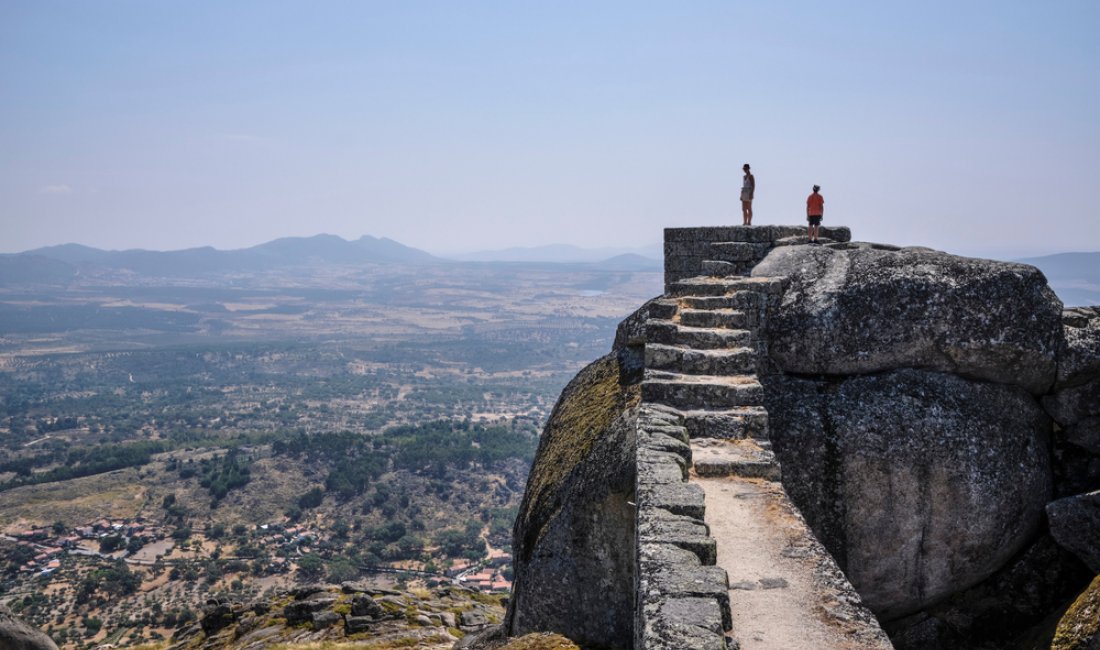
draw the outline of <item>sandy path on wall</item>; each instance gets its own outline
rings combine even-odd
[[[693,477],[691,481],[703,487],[706,494],[706,520],[717,543],[717,564],[726,570],[729,578],[733,636],[744,650],[840,650],[890,647],[860,639],[840,622],[829,616],[823,606],[835,601],[834,594],[814,580],[819,558],[813,548],[821,549],[809,536],[808,530],[779,485],[765,480],[734,477],[714,478]]]

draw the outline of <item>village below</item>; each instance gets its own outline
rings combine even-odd
[[[269,602],[303,585],[347,583],[398,593],[426,613],[447,609],[454,637],[499,620],[512,583],[511,532],[540,431],[564,383],[590,358],[610,348],[615,325],[631,308],[660,291],[660,274],[652,270],[609,269],[589,264],[510,264],[506,274],[493,264],[432,262],[364,265],[316,264],[302,267],[156,275],[85,264],[79,277],[7,279],[0,284],[0,308],[6,327],[0,342],[0,563],[0,585],[11,610],[68,649],[164,642],[199,623],[210,601]],[[422,637],[427,627],[404,615],[387,623],[389,634]],[[464,623],[452,616],[472,607],[480,613]],[[436,591],[455,590],[443,608]],[[375,624],[362,634],[382,634]]]

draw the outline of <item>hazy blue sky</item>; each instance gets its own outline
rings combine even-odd
[[[590,246],[640,245],[660,241],[662,227],[739,223],[740,166],[751,161],[757,177],[756,223],[804,223],[804,198],[817,182],[826,198],[826,223],[850,225],[857,239],[921,245],[974,254],[1005,256],[1100,248],[1100,1],[1035,2],[422,2],[212,2],[0,0],[0,251],[73,241],[106,248],[243,247],[286,235],[386,236],[436,252],[561,242]]]

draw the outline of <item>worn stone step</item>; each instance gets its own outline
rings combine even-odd
[[[665,319],[673,319],[677,313],[679,308],[679,301],[672,299],[665,299],[663,298],[654,300],[649,303],[648,314],[648,318]]]
[[[685,309],[680,309],[680,324],[684,326],[706,328],[744,329],[749,329],[756,326],[756,314],[732,309]]]
[[[702,350],[688,347],[648,343],[645,350],[645,366],[650,369],[674,371],[690,374],[730,375],[755,373],[756,368],[756,353],[753,348],[743,347],[728,349],[712,349]]]
[[[752,439],[723,440],[711,439],[701,439],[692,441],[693,472],[697,475],[703,477],[735,476],[745,478],[759,478],[774,481],[781,480],[781,468],[770,445],[763,445]]]
[[[740,283],[740,278],[735,279],[727,278],[715,278],[704,276],[698,276],[674,281],[666,294],[671,297],[696,296],[725,296],[741,288]]]
[[[646,508],[638,511],[638,539],[642,542],[670,543],[689,551],[696,555],[702,565],[715,565],[716,547],[715,540],[709,536],[709,529],[701,519],[696,519],[683,515],[678,515],[659,508]]]
[[[763,257],[771,245],[746,242],[715,242],[708,245],[706,252],[708,258],[716,261],[735,262],[744,262],[755,261]]]
[[[757,277],[717,278],[705,276],[690,277],[673,282],[669,288],[668,296],[673,297],[696,296],[723,296],[728,295],[736,291],[749,290],[771,295],[781,295],[785,281],[781,278]]]
[[[751,272],[754,265],[752,262],[732,262],[709,260],[703,260],[700,269],[704,275],[718,277],[744,276]]]
[[[699,349],[716,349],[746,347],[755,347],[755,337],[752,331],[745,330],[718,328],[700,328],[683,326],[672,321],[659,319],[649,319],[646,324],[647,343],[684,346]]]
[[[683,412],[683,421],[690,438],[705,438],[728,439],[753,438],[763,445],[769,438],[768,413],[763,407],[743,407],[734,409],[718,410],[692,410]],[[766,445],[770,447],[770,441]]]
[[[767,305],[766,295],[753,291],[738,291],[732,294],[721,296],[687,296],[680,299],[680,303],[684,309],[735,309],[743,311],[752,311],[757,312]],[[650,317],[656,317],[651,313]]]
[[[639,508],[660,508],[670,513],[699,519],[703,519],[705,512],[705,505],[702,491],[695,485],[685,482],[674,482],[670,483],[645,483],[637,485],[637,504]]]
[[[809,243],[809,238],[804,234],[787,237],[775,241],[774,244],[777,247],[782,246],[805,245]],[[821,235],[818,240],[823,245],[834,244],[839,243],[827,236]]]
[[[695,375],[647,370],[641,388],[643,401],[666,404],[681,409],[698,409],[702,408],[723,409],[738,406],[760,405],[763,400],[763,388],[753,375],[718,376],[714,375]]]

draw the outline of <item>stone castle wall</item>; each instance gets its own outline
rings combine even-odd
[[[704,275],[745,275],[782,240],[794,238],[792,243],[804,243],[805,227],[776,225],[749,226],[729,226],[666,228],[664,232],[664,255],[665,291],[669,291],[673,283],[682,279]],[[852,235],[847,227],[830,227],[822,226],[821,236],[836,242],[849,242]]]

